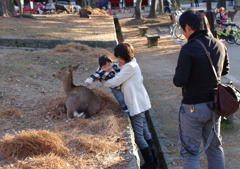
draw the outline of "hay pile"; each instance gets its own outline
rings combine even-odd
[[[60,157],[52,153],[45,155],[36,156],[32,158],[28,158],[24,161],[19,161],[13,166],[19,167],[17,168],[28,169],[73,169],[76,167],[71,166],[67,161]]]
[[[93,14],[96,15],[103,15],[107,16],[108,15],[106,11],[102,9],[98,8],[93,8],[89,6],[85,6],[87,7],[82,8],[89,11]]]
[[[65,96],[61,96],[59,97],[55,97],[50,99],[47,104],[44,111],[50,119],[61,119],[66,118],[66,109],[64,104]]]
[[[66,53],[69,55],[71,55],[77,57],[94,58],[96,59],[100,57],[102,55],[106,55],[111,57],[114,58],[113,55],[110,51],[110,48],[109,50],[101,48],[92,48],[86,45],[80,43],[76,43],[72,42],[65,45],[58,45],[53,49],[57,52]]]
[[[27,157],[31,157],[37,155],[52,153],[54,153],[60,155],[67,155],[69,151],[68,148],[65,147],[63,142],[60,136],[52,132],[45,130],[30,130],[28,131],[22,131],[18,133],[15,135],[6,134],[0,141],[0,158],[5,159],[9,159],[13,158],[24,159]]]
[[[11,109],[5,109],[0,112],[0,117],[3,118],[11,119],[14,118],[21,118],[21,114],[22,115],[20,111],[19,110],[10,108]]]

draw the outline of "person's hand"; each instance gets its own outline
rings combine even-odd
[[[90,84],[89,82],[85,82],[85,83],[88,87]]]

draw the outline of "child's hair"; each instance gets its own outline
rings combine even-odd
[[[113,63],[112,62],[112,61],[111,57],[104,55],[102,56],[100,56],[99,59],[99,66],[101,67],[105,65],[109,62]]]

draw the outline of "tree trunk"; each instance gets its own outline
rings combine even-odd
[[[217,4],[217,8],[224,7],[226,10],[226,0],[219,0]]]
[[[148,18],[157,18],[156,13],[156,0],[151,0],[151,3],[150,12],[148,16]]]
[[[161,14],[165,13],[164,12],[163,0],[159,0],[159,13]]]
[[[82,7],[82,8],[87,6],[87,4],[86,0],[77,0],[76,3]]]
[[[22,14],[22,10],[23,12],[21,5],[20,0],[16,0],[18,8],[19,8],[19,14]]]
[[[141,8],[142,0],[137,0],[135,10],[135,19],[140,20],[142,19],[142,15]]]
[[[0,0],[0,16],[5,16],[3,17],[12,16],[15,14],[14,5],[14,1],[12,0]]]
[[[173,3],[173,7],[176,9],[179,9],[180,7],[180,0],[173,0],[172,3]]]

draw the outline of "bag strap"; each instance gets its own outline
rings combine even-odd
[[[210,52],[208,51],[203,43],[203,42],[198,39],[195,39],[196,41],[200,43],[200,44],[203,48],[204,49],[210,63],[214,74],[218,83],[220,82],[220,79],[217,75],[216,70],[213,64],[212,60],[210,56]]]

